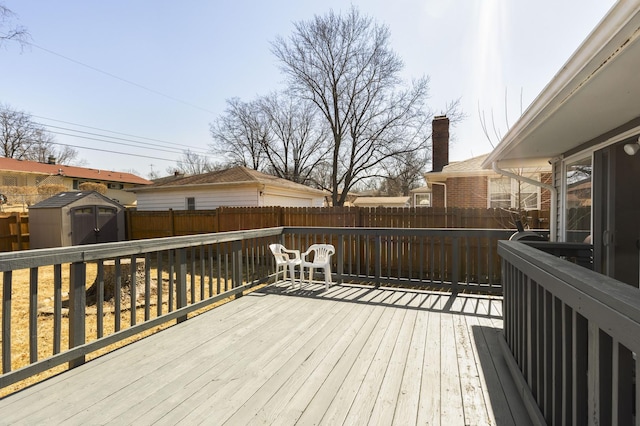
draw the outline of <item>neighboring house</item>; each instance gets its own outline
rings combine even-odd
[[[515,165],[539,166],[552,163],[553,179],[549,186],[554,195],[551,199],[551,240],[571,242],[593,241],[594,270],[635,286],[639,284],[640,192],[637,185],[640,180],[640,2],[621,2],[615,5],[509,131],[497,147],[483,162],[484,169],[506,170]]]
[[[484,169],[482,165],[489,154],[478,156],[467,160],[449,163],[449,120],[444,115],[434,118],[432,125],[433,131],[432,143],[433,147],[433,170],[424,174],[427,186],[412,190],[413,201],[416,206],[474,208],[498,208],[528,210],[550,210],[550,191],[533,184],[519,181],[510,177],[501,175],[492,170]],[[551,166],[547,163],[531,167],[519,168],[514,173],[538,181],[551,183]]]
[[[148,186],[130,189],[137,195],[137,209],[141,211],[162,210],[204,210],[213,209],[223,206],[245,207],[268,206],[309,207],[320,207],[324,205],[325,192],[280,178],[243,167],[234,167],[224,170],[190,176],[178,175],[163,178]]]
[[[126,206],[135,204],[135,194],[124,190],[138,186],[151,184],[153,182],[129,173],[56,164],[53,160],[48,163],[43,163],[0,157],[0,187],[34,187],[51,184],[64,186],[68,190],[78,190],[81,183],[88,182],[100,183],[106,185],[108,189],[105,196]]]
[[[366,196],[356,198],[352,205],[359,207],[410,207],[410,196],[388,197],[374,197]]]

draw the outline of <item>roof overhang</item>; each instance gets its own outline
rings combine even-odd
[[[547,163],[577,148],[606,134],[613,129],[622,127],[640,117],[640,1],[622,1],[615,4],[573,55],[538,96],[483,163],[482,168],[491,168],[493,163],[499,163],[501,167],[520,166],[524,161],[542,164]]]
[[[184,191],[190,189],[208,189],[250,187],[254,187],[258,189],[273,189],[284,190],[297,193],[302,193],[322,197],[326,196],[325,191],[319,189],[301,186],[297,187],[257,181],[237,181],[235,182],[221,182],[174,185],[165,185],[155,186],[153,185],[144,187],[128,188],[124,190],[127,191],[137,193],[159,192]]]

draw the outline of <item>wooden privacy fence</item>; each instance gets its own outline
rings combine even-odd
[[[501,293],[501,270],[497,250],[497,241],[507,239],[512,234],[511,230],[465,229],[440,229],[356,228],[291,227],[284,227],[282,242],[289,248],[304,251],[312,244],[320,243],[331,244],[336,247],[336,254],[333,259],[332,271],[338,282],[370,282],[377,286],[383,284],[447,289],[455,291],[480,291],[486,293]]]
[[[549,211],[531,211],[521,214],[499,209],[427,208],[423,207],[411,208],[379,207],[375,208],[359,207],[308,207],[223,207],[213,210],[177,211],[127,211],[128,240],[218,232],[285,226],[328,227],[375,227],[398,228],[467,228],[490,229],[515,229],[515,216],[526,217],[528,226],[532,228],[548,228]]]
[[[17,213],[5,213],[0,216],[0,252],[7,252],[28,249],[29,247],[29,238],[28,215],[23,213],[15,212]]]

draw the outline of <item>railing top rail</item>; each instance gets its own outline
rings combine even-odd
[[[561,288],[564,283],[569,290],[576,290],[598,301],[599,305],[604,305],[610,313],[620,314],[624,317],[636,323],[633,333],[638,332],[640,325],[640,293],[639,289],[554,256],[520,242],[510,241],[501,241],[498,245],[498,252],[500,256],[522,270],[532,279],[540,283],[548,282],[552,279],[554,283],[553,292],[560,296],[567,292]],[[571,305],[585,316],[590,316],[589,312],[582,311],[584,301],[577,299],[567,300],[563,299],[565,303]]]
[[[282,235],[282,227],[235,231],[226,232],[146,239],[138,240],[75,246],[29,250],[5,253],[0,253],[0,272],[57,264],[89,261],[142,254],[163,250],[192,247],[207,244],[215,244],[246,239]]]
[[[516,230],[502,229],[464,228],[394,228],[372,227],[367,228],[343,227],[290,227],[288,226],[283,228],[283,233],[288,234],[305,234],[303,233],[318,234],[323,233],[330,234],[353,235],[396,235],[405,236],[409,235],[442,236],[452,236],[495,237],[499,238],[511,236]],[[540,232],[548,232],[545,229]]]

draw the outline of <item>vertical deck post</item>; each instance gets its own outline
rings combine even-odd
[[[236,288],[242,286],[243,282],[242,277],[242,241],[238,240],[234,240],[231,245],[232,255],[232,288]],[[241,293],[236,295],[236,298],[242,295]]]
[[[344,235],[340,234],[338,238],[338,247],[336,248],[337,262],[337,284],[343,284],[344,262]]]
[[[459,273],[460,266],[459,255],[459,238],[455,236],[452,239],[452,290],[454,293],[458,293]]]
[[[187,287],[186,280],[187,282],[186,273],[186,261],[187,263],[186,254],[186,248],[176,249],[177,264],[176,295],[176,310],[187,306],[187,296],[186,287]],[[176,319],[178,323],[186,321],[187,317],[188,316],[184,315]]]
[[[86,264],[83,262],[75,262],[70,265],[70,280],[69,303],[69,347],[72,348],[85,344],[85,329],[86,285]],[[85,363],[85,356],[83,355],[74,359],[69,362],[69,368],[73,368]]]
[[[12,291],[12,271],[3,271],[3,287],[2,314],[2,349],[1,353],[2,357],[2,374],[7,373],[11,371],[11,307],[12,297],[11,299]]]
[[[381,264],[381,235],[376,233],[375,238],[374,246],[375,270],[375,275],[374,279],[376,288],[379,288],[380,284],[381,272],[382,265]]]

